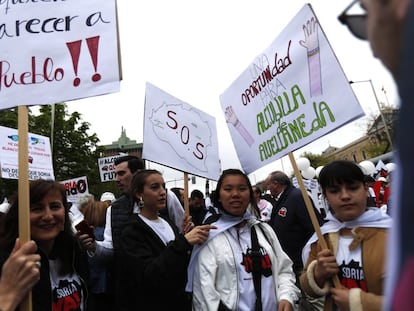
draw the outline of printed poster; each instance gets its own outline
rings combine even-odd
[[[29,180],[41,179],[55,179],[54,175],[49,137],[47,137],[31,133],[28,133],[28,156],[29,176]],[[19,138],[17,129],[0,126],[0,159],[1,177],[8,179],[18,179],[18,148]]]

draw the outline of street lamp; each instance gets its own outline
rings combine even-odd
[[[367,79],[369,80],[352,81],[352,80],[348,82],[351,84],[358,83],[362,83],[369,82],[371,86],[380,114],[382,120],[384,124],[385,131],[391,148],[393,151],[393,145],[389,131],[388,126],[388,125],[382,112],[378,98],[374,87],[371,79]]]

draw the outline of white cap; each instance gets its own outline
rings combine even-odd
[[[6,201],[8,200],[3,200],[5,201],[1,204],[0,205],[0,212],[5,213],[7,213],[9,210],[11,206],[11,204]]]
[[[112,203],[115,199],[115,197],[113,193],[111,192],[103,192],[101,196],[100,201],[110,201]]]
[[[381,176],[381,177],[378,178],[378,181],[387,182],[386,178]]]

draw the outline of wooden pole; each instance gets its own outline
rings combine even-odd
[[[184,188],[184,205],[185,215],[188,216],[189,214],[189,199],[188,182],[188,173],[186,172],[184,172],[184,178],[183,182]]]
[[[323,249],[328,249],[327,244],[323,236],[320,228],[319,223],[314,210],[305,186],[300,172],[297,165],[292,152],[289,152],[288,154],[296,177],[304,200],[313,226],[318,238],[320,244]],[[336,274],[333,278],[333,283],[335,288],[339,288],[341,287],[338,276]]]
[[[18,109],[18,179],[18,197],[19,205],[18,203],[19,215],[19,235],[20,243],[23,244],[27,242],[31,239],[30,228],[30,215],[29,184],[28,155],[28,110],[27,106],[19,106]],[[20,311],[32,311],[32,294],[30,290],[26,297],[25,297],[20,306]]]
[[[119,78],[120,82],[123,78],[122,65],[121,55],[120,40],[119,26],[118,11],[117,1],[115,1],[116,22],[117,38],[117,48],[118,54],[119,74]]]

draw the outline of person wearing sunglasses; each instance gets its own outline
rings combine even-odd
[[[414,277],[414,243],[412,243],[414,211],[412,207],[412,186],[414,182],[414,163],[412,159],[414,148],[412,141],[414,110],[413,95],[414,81],[412,77],[414,70],[414,9],[413,0],[361,0],[352,2],[339,17],[340,21],[348,27],[352,34],[359,38],[369,41],[374,56],[378,58],[393,76],[398,88],[400,99],[400,108],[397,127],[397,139],[398,143],[394,155],[394,161],[397,165],[392,184],[393,192],[391,207],[394,224],[391,228],[391,237],[388,242],[387,275],[383,310],[411,310],[414,303],[414,295],[412,295],[412,281]],[[350,14],[351,8],[359,4],[365,12],[364,14]]]
[[[369,40],[374,56],[380,59],[396,79],[398,75],[399,67],[403,49],[404,26],[408,17],[408,9],[412,0],[355,0],[337,17],[341,23],[347,26],[351,33],[358,38],[362,40]],[[363,12],[356,14],[351,14],[352,9],[359,5]]]

